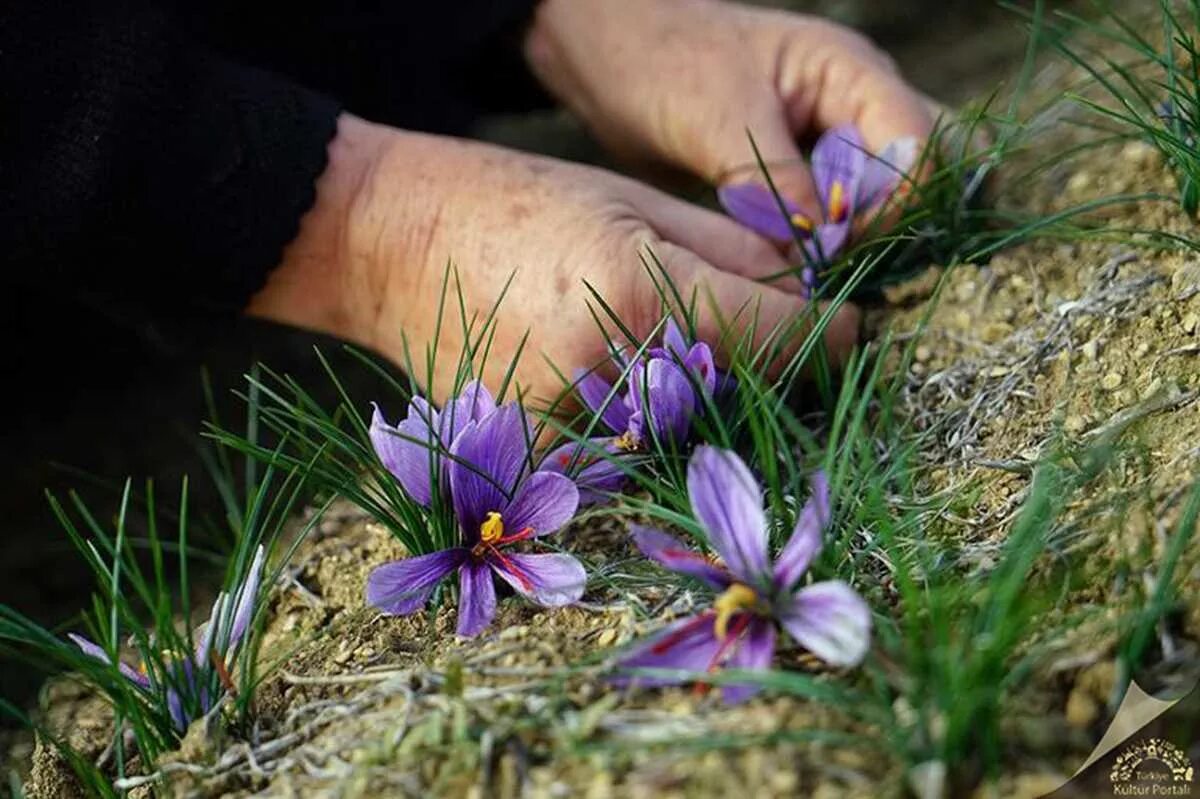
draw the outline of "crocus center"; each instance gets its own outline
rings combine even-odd
[[[613,446],[618,450],[624,452],[633,452],[637,450],[640,444],[638,437],[631,431],[627,431],[622,434],[613,440]]]
[[[754,609],[758,603],[758,593],[745,584],[734,583],[714,600],[713,607],[716,612],[716,617],[714,621],[714,632],[719,640],[724,640],[727,636],[730,619],[737,613],[741,611]]]
[[[488,512],[485,519],[480,526],[480,539],[482,543],[490,545],[497,543],[504,535],[504,524],[500,512]]]
[[[797,212],[790,215],[790,223],[796,228],[807,233],[811,233],[814,228],[814,224],[812,220],[802,213]]]
[[[831,184],[828,206],[828,210],[830,221],[834,223],[839,223],[845,220],[846,214],[848,209],[846,201],[844,184],[840,181],[836,180]]]

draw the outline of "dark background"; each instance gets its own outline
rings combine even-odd
[[[90,303],[67,290],[48,292],[7,284],[3,288],[5,407],[0,490],[0,601],[49,624],[69,622],[87,600],[93,582],[50,513],[42,491],[78,488],[104,519],[115,510],[120,482],[129,474],[140,480],[153,475],[166,496],[173,495],[183,474],[195,476],[197,506],[210,502],[197,453],[197,433],[206,414],[200,370],[208,368],[224,420],[240,420],[244,409],[230,391],[243,385],[243,375],[257,359],[295,376],[320,396],[331,397],[311,351],[315,345],[332,354],[340,347],[332,340],[253,321],[175,318],[167,308],[154,323]],[[977,0],[949,2],[846,0],[842,2],[772,4],[813,7],[862,29],[893,54],[912,81],[935,98],[952,105],[994,87],[999,79],[1011,75],[1021,56],[1024,37],[1016,17]],[[510,145],[591,160],[604,160],[579,129],[559,113],[481,119],[479,136]],[[21,700],[37,683],[37,678],[24,668],[6,663],[0,671],[0,696]],[[360,369],[341,369],[363,403],[380,394],[378,385]]]

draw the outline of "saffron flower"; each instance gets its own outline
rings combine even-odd
[[[183,733],[192,721],[210,711],[224,695],[210,689],[217,683],[232,693],[235,689],[229,676],[228,665],[235,659],[237,650],[250,625],[254,615],[264,562],[264,548],[260,545],[244,580],[231,595],[223,592],[215,600],[209,619],[196,630],[196,649],[191,655],[168,651],[162,653],[163,673],[148,669],[144,662],[137,670],[125,663],[118,663],[118,668],[123,677],[149,697],[165,694],[168,713],[177,732]],[[109,656],[102,647],[80,635],[68,634],[69,638],[87,655],[105,663],[111,663]]]
[[[552,607],[570,604],[581,598],[587,578],[582,565],[571,555],[555,553],[525,554],[511,551],[511,545],[555,532],[573,517],[579,504],[579,491],[568,477],[548,471],[530,471],[530,433],[523,409],[515,403],[499,407],[465,424],[453,439],[446,468],[448,493],[461,535],[460,546],[380,565],[367,577],[366,602],[388,614],[403,615],[418,611],[427,603],[437,585],[454,570],[459,574],[458,635],[475,636],[490,624],[497,608],[493,574],[508,583],[521,595],[540,605]]]
[[[671,570],[697,579],[717,593],[710,608],[671,625],[619,661],[620,671],[649,668],[712,672],[724,667],[762,671],[772,664],[778,627],[783,629],[799,644],[832,666],[854,666],[862,660],[869,646],[871,621],[870,609],[851,587],[840,581],[820,582],[797,589],[798,583],[819,550],[824,529],[829,519],[828,483],[819,473],[812,479],[812,494],[800,513],[792,535],[772,565],[768,552],[768,526],[761,491],[749,469],[735,453],[707,446],[698,447],[688,466],[688,489],[692,510],[721,561],[717,563],[658,529],[634,526],[633,535],[638,548],[648,557]],[[733,703],[749,698],[757,689],[754,685],[734,684],[723,686],[723,700]],[[618,682],[660,685],[679,681],[621,675]]]
[[[388,424],[378,406],[374,405],[373,417],[369,429],[370,440],[382,463],[397,480],[411,499],[426,508],[432,504],[435,475],[440,492],[444,495],[447,487],[447,472],[444,458],[461,432],[469,425],[477,422],[497,408],[494,398],[479,381],[472,381],[465,386],[459,395],[447,404],[440,413],[421,397],[414,397],[409,404],[406,418],[394,426]]]
[[[621,452],[636,452],[643,448],[648,435],[681,443],[686,439],[693,416],[704,404],[697,396],[695,386],[709,396],[717,388],[717,376],[711,348],[703,342],[689,344],[673,319],[668,319],[664,330],[662,346],[648,349],[645,357],[632,365],[615,355],[619,367],[628,375],[627,386],[606,402],[614,392],[614,386],[598,374],[581,370],[576,373],[576,387],[583,402],[594,413],[599,414],[601,422],[613,434],[612,445]]]
[[[811,158],[811,172],[821,205],[822,219],[812,219],[788,198],[781,197],[783,207],[769,188],[758,183],[745,182],[726,185],[718,190],[718,199],[727,213],[741,224],[778,243],[791,243],[797,234],[802,238],[806,263],[819,266],[830,263],[848,240],[855,216],[871,209],[892,192],[916,159],[916,139],[903,138],[893,141],[877,156],[868,155],[859,130],[851,124],[830,129],[821,136],[814,147]],[[811,271],[806,271],[805,279],[811,288],[815,279]]]

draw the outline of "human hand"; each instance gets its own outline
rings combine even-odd
[[[821,219],[822,211],[811,177],[801,161],[796,141],[843,124],[857,125],[869,151],[877,153],[894,139],[927,137],[934,121],[933,104],[902,80],[890,58],[859,34],[819,18],[710,0],[543,0],[526,41],[526,56],[544,84],[588,123],[597,136],[611,148],[632,157],[666,162],[720,185],[737,171],[744,180],[755,160],[745,132],[750,131],[767,164],[789,164],[775,176],[782,191],[811,219]]]
[[[485,379],[496,385],[528,330],[530,343],[515,373],[518,386],[532,398],[553,398],[562,387],[558,373],[596,366],[605,356],[604,342],[587,308],[586,280],[639,336],[648,335],[661,317],[660,298],[638,255],[650,248],[685,297],[697,292],[700,337],[716,343],[721,333],[721,316],[746,320],[757,305],[759,334],[797,318],[807,308],[793,277],[768,286],[754,281],[786,271],[787,264],[770,243],[721,215],[681,201],[634,181],[605,171],[456,139],[397,131],[344,115],[330,150],[330,164],[317,186],[317,200],[283,259],[247,310],[254,315],[333,334],[371,348],[403,365],[406,339],[413,359],[421,364],[426,346],[438,340],[434,395],[440,399],[448,395],[464,340],[454,296],[438,333],[438,303],[447,264],[455,264],[468,317],[484,320],[512,277],[500,310]],[[835,360],[845,356],[857,337],[857,312],[846,306],[827,327],[826,340]]]

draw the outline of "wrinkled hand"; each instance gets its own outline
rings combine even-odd
[[[448,262],[457,268],[468,315],[482,322],[513,277],[500,309],[485,378],[495,386],[528,329],[529,342],[516,374],[518,385],[533,398],[554,397],[563,385],[548,360],[565,373],[594,366],[605,357],[604,342],[587,307],[589,282],[638,335],[648,335],[661,316],[660,299],[638,255],[651,248],[685,297],[697,291],[700,336],[715,342],[721,330],[716,306],[727,320],[745,306],[759,306],[759,332],[796,318],[806,310],[795,283],[767,286],[754,281],[784,271],[787,265],[772,245],[721,215],[680,201],[635,181],[605,171],[461,140],[394,130],[344,115],[330,150],[330,164],[317,186],[317,200],[269,281],[248,307],[252,314],[337,335],[371,348],[403,365],[406,339],[415,363],[423,364],[425,349],[438,335],[438,300]],[[463,338],[456,298],[451,294],[439,338],[435,396],[443,399],[451,387]],[[852,309],[842,309],[825,336],[835,357],[846,355],[856,339],[857,315]]]
[[[926,138],[934,120],[931,103],[903,81],[888,57],[857,33],[818,18],[709,0],[543,0],[526,44],[527,57],[542,81],[583,119],[607,146],[633,157],[653,159],[690,171],[716,184],[755,162],[746,133],[751,132],[766,162],[800,164],[796,140],[842,124],[857,124],[870,151],[878,153],[888,142],[901,137]],[[812,218],[820,211],[810,176],[802,167],[786,169],[782,189]]]

